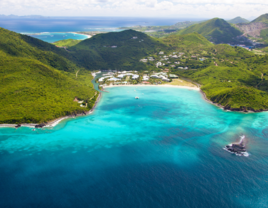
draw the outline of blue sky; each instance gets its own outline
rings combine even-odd
[[[131,16],[138,17],[136,16],[147,17],[174,17],[178,18],[183,17],[209,18],[216,17],[225,18],[229,19],[237,16],[241,16],[247,18],[256,17],[268,12],[268,0],[190,0],[0,0],[0,14],[31,15],[58,16]]]

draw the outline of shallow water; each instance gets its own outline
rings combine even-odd
[[[42,33],[35,33],[37,34],[28,33],[30,34],[24,33],[25,34],[35,38],[42,40],[46,42],[52,43],[60,40],[71,39],[79,40],[83,40],[89,37],[86,35],[79,34],[67,32],[66,33],[62,32],[46,32]]]
[[[268,184],[268,150],[268,118],[268,113],[248,114],[233,112],[226,112],[204,101],[199,91],[175,88],[147,87],[119,87],[108,89],[110,93],[104,93],[101,100],[93,114],[88,116],[65,120],[53,128],[40,129],[33,131],[29,128],[0,128],[0,207],[267,207]],[[249,157],[239,157],[222,150],[225,145],[239,140],[239,136],[243,134],[247,137]],[[136,101],[135,96],[140,96]]]

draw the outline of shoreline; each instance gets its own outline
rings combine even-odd
[[[195,90],[200,91],[202,90],[198,87],[181,86],[177,85],[171,85],[167,84],[163,85],[154,85],[142,84],[138,84],[136,85],[115,85],[103,86],[103,89],[115,87],[145,87],[143,86],[147,87],[145,86],[152,87],[165,87],[180,88]]]
[[[76,34],[83,35],[87,37],[86,39],[90,38],[92,37],[92,36],[85,34],[84,34],[77,32],[68,32],[66,33],[71,33]],[[81,39],[81,40],[85,40],[85,39]]]
[[[120,87],[156,87],[179,88],[199,91],[202,95],[202,98],[207,102],[223,110],[223,111],[230,112],[251,113],[255,113],[268,111],[268,110],[257,111],[249,110],[245,111],[244,109],[228,109],[221,105],[222,104],[215,103],[208,99],[206,95],[201,89],[200,87],[191,87],[187,86],[171,85],[167,84],[163,85],[155,85],[140,84],[136,85],[114,85],[104,86],[103,89],[104,90],[107,88]],[[70,118],[74,118],[80,116],[84,116],[92,114],[94,111],[102,96],[102,93],[100,92],[96,101],[94,105],[91,110],[87,111],[86,112],[74,115],[63,116],[47,122],[45,126],[42,128],[49,128],[54,127],[60,123],[63,120]],[[0,128],[6,127],[9,128],[14,128],[19,124],[0,124]],[[40,124],[28,123],[24,124],[21,124],[21,127],[24,127],[35,128],[35,126]],[[102,92],[106,92],[108,91],[104,91]]]
[[[102,95],[101,96],[101,91],[94,105],[91,110],[84,112],[86,113],[82,113],[74,115],[70,115],[57,118],[53,120],[47,122],[45,126],[41,128],[49,128],[54,127],[58,124],[63,120],[70,118],[74,118],[80,116],[84,116],[92,114],[100,100]],[[14,128],[19,124],[0,124],[0,128]],[[35,128],[36,125],[40,125],[39,124],[31,123],[27,124],[28,123],[24,124],[20,124],[21,126],[22,127]]]
[[[229,112],[233,112],[248,113],[257,113],[264,112],[268,111],[268,109],[260,110],[254,111],[256,110],[248,110],[244,108],[245,109],[231,108],[227,108],[224,106],[218,103],[215,103],[207,98],[206,94],[200,89],[200,93],[202,94],[202,98],[207,102],[219,108],[224,111]]]
[[[43,35],[47,33],[70,33],[82,35],[86,36],[86,38],[84,39],[76,39],[79,40],[84,40],[92,37],[92,36],[85,34],[77,32],[39,32],[37,33],[19,33],[21,34],[30,36],[33,35]]]

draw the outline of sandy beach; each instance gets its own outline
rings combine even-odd
[[[183,86],[173,85],[166,84],[164,85],[148,85],[139,84],[135,85],[115,85],[103,86],[104,89],[108,88],[117,87],[147,87],[145,86],[152,87],[165,87],[180,88],[188,89],[192,90],[196,90],[200,91],[200,88],[196,87]]]
[[[92,36],[86,34],[75,32],[68,32],[71,33],[75,34],[84,35],[88,37],[86,38],[91,38]]]

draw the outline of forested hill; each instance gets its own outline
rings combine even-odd
[[[169,46],[177,48],[176,47],[182,48],[180,47],[188,47],[193,48],[193,47],[197,49],[197,48],[206,46],[210,46],[214,45],[201,35],[196,32],[195,33],[185,34],[187,35],[172,34],[162,39],[161,38],[162,42]]]
[[[239,16],[240,17],[237,17],[228,21],[229,23],[233,24],[248,23],[251,21],[247,21],[249,20],[243,18]]]
[[[100,34],[96,35],[89,39],[87,39],[68,49],[75,58],[80,65],[86,68],[91,70],[98,69],[116,69],[129,70],[130,68],[133,70],[141,70],[146,69],[144,63],[138,61],[148,55],[153,53],[157,53],[162,50],[168,51],[170,49],[159,40],[153,38],[143,33],[132,30],[126,30],[121,32],[113,32],[104,34]]]
[[[260,16],[251,22],[253,23],[262,22],[268,24],[268,13],[267,13],[265,14],[264,14]]]
[[[206,38],[210,41],[218,44],[221,43],[231,43],[233,42],[235,37],[242,35],[242,32],[237,29],[229,24],[229,23],[222,19],[216,18],[210,20],[190,26],[189,27],[178,32],[177,34],[182,35],[191,33],[196,32],[200,34]]]
[[[61,49],[57,49],[55,46],[33,38],[25,36],[0,28],[0,76],[1,80],[0,85],[0,123],[38,123],[48,121],[58,117],[83,112],[92,107],[92,102],[95,98],[95,93],[91,81],[92,77],[89,72],[77,66],[78,65],[58,54],[66,52]],[[73,102],[75,97],[88,102],[88,109],[81,107],[77,102]],[[38,42],[39,48],[33,45]]]

